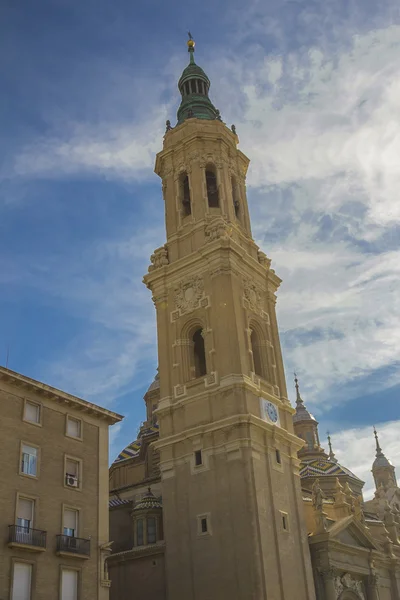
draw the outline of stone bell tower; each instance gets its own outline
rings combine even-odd
[[[152,292],[157,314],[160,400],[157,412],[160,434],[156,447],[160,453],[166,557],[167,597],[171,600],[313,600],[314,592],[307,539],[301,516],[302,508],[297,452],[303,444],[293,432],[292,417],[294,412],[288,400],[275,311],[276,292],[281,281],[270,267],[270,261],[252,240],[245,185],[248,158],[237,148],[238,140],[234,126],[227,128],[208,96],[210,80],[194,60],[194,41],[189,39],[190,61],[178,82],[182,98],[177,124],[173,129],[168,121],[162,150],[157,156],[155,170],[161,179],[165,209],[167,243],[154,252],[145,282]]]

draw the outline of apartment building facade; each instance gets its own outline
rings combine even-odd
[[[0,527],[3,540],[0,546],[0,600],[108,600],[110,584],[107,571],[106,559],[110,551],[108,520],[108,428],[122,419],[120,415],[4,368],[0,367],[0,453],[2,458],[0,470]]]

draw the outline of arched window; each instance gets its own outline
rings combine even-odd
[[[194,362],[195,377],[197,378],[206,375],[206,361],[204,339],[202,333],[202,329],[197,329],[194,333],[192,339],[193,344]]]
[[[217,182],[216,174],[213,167],[209,166],[206,170],[206,182],[207,190],[208,204],[210,208],[215,208],[219,207],[219,196]]]
[[[259,337],[256,331],[252,328],[250,338],[253,357],[254,370],[255,374],[261,377],[263,376],[262,367],[261,355],[260,346],[260,342]]]
[[[189,83],[187,82],[185,82],[184,87],[185,93],[187,96],[190,92],[189,87]]]
[[[239,218],[239,214],[240,206],[238,189],[236,179],[233,175],[231,178],[232,196],[233,203],[236,217]]]
[[[181,189],[180,191],[182,206],[182,212],[184,217],[191,214],[191,206],[190,191],[188,175],[186,173],[182,173],[180,180],[180,185]]]

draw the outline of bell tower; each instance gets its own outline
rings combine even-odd
[[[190,60],[178,83],[182,99],[175,128],[168,121],[162,151],[157,155],[155,170],[162,180],[167,239],[166,244],[154,252],[145,282],[152,293],[157,315],[160,400],[156,411],[161,434],[155,446],[160,451],[168,600],[311,600],[315,597],[307,538],[302,519],[302,504],[297,453],[304,443],[294,434],[292,420],[294,411],[288,400],[275,310],[276,292],[281,282],[270,265],[270,261],[252,240],[245,182],[249,159],[239,150],[235,127],[227,128],[209,98],[210,80],[194,60],[194,41],[190,37],[188,44]]]

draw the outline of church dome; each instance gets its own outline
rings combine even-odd
[[[155,497],[150,488],[148,488],[148,491],[142,499],[136,504],[134,508],[134,512],[151,510],[158,509],[162,509],[162,506],[159,500]]]
[[[155,390],[160,388],[159,374],[157,369],[157,373],[153,381],[149,387],[147,391],[147,393]]]
[[[377,456],[373,463],[373,468],[389,467],[393,466],[391,462],[386,457],[383,453],[381,455]]]
[[[316,422],[316,420],[314,416],[308,411],[305,405],[301,403],[302,404],[299,403],[296,407],[296,412],[294,416],[293,417],[293,421],[294,423],[302,421],[307,421],[307,420]]]

